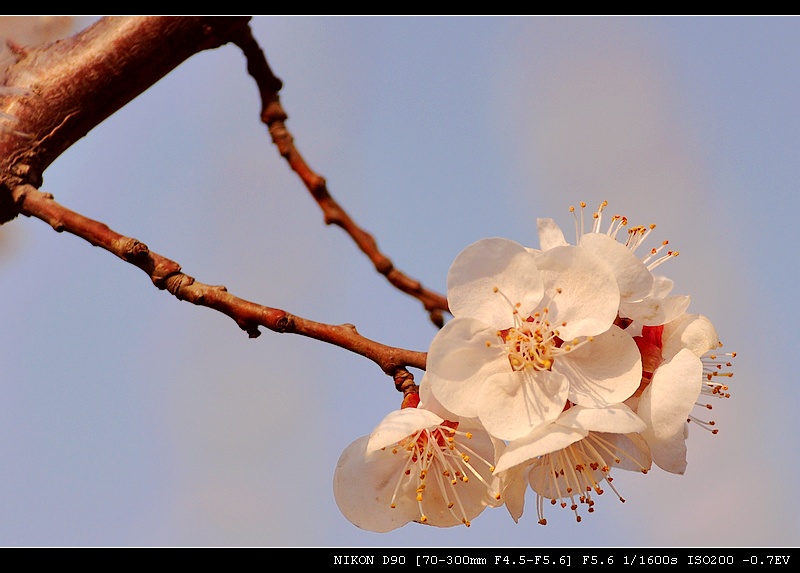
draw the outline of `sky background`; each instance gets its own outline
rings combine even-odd
[[[800,162],[800,19],[790,18],[319,18],[256,17],[251,25],[275,73],[285,82],[281,95],[298,148],[354,219],[372,233],[398,268],[443,293],[448,266],[460,250],[479,239],[496,235],[537,247],[536,217],[553,217],[573,239],[569,205],[609,200],[609,212],[625,214],[633,224],[658,224],[652,243],[667,239],[682,255],[659,268],[693,299],[689,310],[710,317],[727,349],[737,351],[729,400],[714,402],[718,436],[690,426],[687,474],[612,472],[626,504],[607,492],[579,525],[570,511],[547,505],[548,526],[537,525],[532,491],[519,525],[502,508],[487,510],[468,528],[437,529],[412,523],[386,535],[361,531],[340,515],[332,495],[332,474],[341,451],[401,403],[390,379],[365,358],[313,340],[267,331],[252,341],[230,318],[159,292],[139,269],[35,219],[18,218],[0,230],[0,546],[441,546],[463,547],[632,546],[796,546],[800,535],[800,502],[792,490],[798,470],[798,337],[797,262]],[[400,347],[425,351],[436,331],[419,302],[392,288],[339,228],[324,226],[320,210],[275,150],[260,119],[257,92],[238,48],[228,45],[191,58],[64,153],[44,174],[44,188],[65,206],[139,239],[204,283],[225,285],[238,296],[318,321],[355,324],[366,337]]]

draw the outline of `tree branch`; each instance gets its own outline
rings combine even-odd
[[[385,276],[390,283],[400,290],[420,300],[429,314],[432,321],[439,327],[444,325],[443,311],[449,311],[446,297],[426,288],[418,281],[409,277],[394,267],[392,261],[379,250],[374,237],[356,224],[328,191],[326,180],[311,169],[295,146],[293,137],[284,124],[288,117],[280,102],[278,92],[282,86],[281,80],[274,75],[262,50],[253,36],[250,27],[237,29],[232,42],[241,48],[248,61],[248,72],[254,79],[258,87],[262,104],[261,119],[267,126],[273,142],[292,169],[300,178],[323,211],[325,223],[337,225],[350,235],[356,244],[370,259],[378,272]]]
[[[0,224],[16,216],[8,194],[11,188],[26,183],[41,188],[43,171],[65,150],[113,113],[128,103],[193,54],[225,44],[237,28],[247,28],[248,17],[106,17],[76,35],[52,44],[29,48],[15,47],[16,60],[0,78],[0,110],[5,118],[13,118],[13,130],[0,130]]]
[[[281,83],[272,73],[248,26],[249,17],[106,17],[72,37],[51,44],[30,48],[13,47],[16,60],[0,77],[0,119],[12,125],[0,130],[0,225],[20,213],[43,220],[59,232],[66,231],[108,251],[145,271],[157,288],[167,290],[179,299],[216,310],[230,317],[253,338],[260,334],[259,326],[281,333],[293,333],[323,341],[369,358],[390,376],[411,379],[405,367],[425,368],[426,354],[387,346],[361,336],[353,325],[327,325],[236,297],[221,286],[206,285],[183,273],[178,263],[149,250],[145,244],[111,230],[108,226],[65,208],[40,190],[43,171],[66,149],[193,54],[236,40],[247,56],[249,72],[256,78],[265,108],[262,114],[278,147],[324,209],[326,221],[343,227],[387,278],[400,289],[422,300],[435,322],[447,308],[446,300],[394,269],[391,261],[379,252],[373,238],[358,227],[328,194],[324,180],[308,168],[284,127],[286,117],[276,96]]]
[[[166,290],[179,299],[215,310],[230,317],[253,338],[260,335],[259,326],[281,333],[292,333],[329,343],[363,356],[373,361],[387,374],[394,377],[406,372],[405,367],[425,369],[426,353],[391,347],[366,338],[358,333],[355,326],[350,324],[332,325],[317,322],[294,315],[282,310],[261,305],[229,294],[224,286],[207,285],[182,272],[179,263],[149,250],[145,244],[133,238],[124,236],[110,229],[107,225],[70,210],[55,201],[51,194],[44,193],[30,185],[19,185],[12,190],[13,201],[21,214],[39,219],[49,224],[58,232],[66,231],[108,251],[145,272],[157,288]]]

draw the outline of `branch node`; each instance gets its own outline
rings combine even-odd
[[[13,174],[22,178],[26,178],[30,173],[32,171],[32,167],[30,165],[22,163],[18,163],[13,165],[12,165],[10,170]]]
[[[281,124],[287,120],[288,116],[281,104],[277,95],[275,95],[264,107],[261,114],[261,119],[264,124],[269,126],[280,121]]]
[[[295,326],[293,318],[290,314],[286,313],[278,319],[275,323],[275,331],[280,333],[293,332],[295,328]]]
[[[162,285],[156,284],[157,288],[165,289],[180,300],[185,300],[185,297],[181,295],[181,290],[191,285],[195,282],[195,278],[180,272],[169,275],[161,280]]]
[[[392,262],[389,258],[385,257],[381,257],[375,261],[375,267],[378,272],[383,275],[391,279],[388,275],[394,270],[394,266]],[[419,283],[416,284],[419,285]]]
[[[121,243],[120,250],[123,260],[130,262],[140,260],[148,256],[150,251],[146,244],[141,242],[134,238],[126,237]]]
[[[243,321],[241,322],[237,321],[237,323],[241,329],[245,331],[250,339],[258,338],[261,334],[257,324],[247,321]]]
[[[410,392],[417,392],[418,387],[414,384],[414,376],[404,368],[398,368],[393,374],[394,383],[397,390],[405,395]]]
[[[439,329],[443,328],[444,324],[444,317],[442,311],[438,309],[435,309],[430,311],[429,317],[433,324]]]

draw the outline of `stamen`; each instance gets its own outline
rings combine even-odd
[[[577,338],[566,344],[561,340],[558,328],[554,328],[549,319],[549,304],[564,291],[559,286],[541,302],[542,308],[523,320],[519,313],[519,304],[513,304],[510,300],[497,286],[492,291],[503,296],[512,311],[514,326],[508,329],[496,331],[496,340],[485,341],[486,347],[499,346],[507,352],[509,364],[513,371],[520,371],[530,368],[537,371],[551,370],[557,357],[572,351],[586,343],[592,341],[592,336],[581,339]],[[567,327],[567,322],[561,321],[559,327]]]
[[[393,451],[404,456],[405,461],[390,501],[390,507],[396,508],[396,501],[402,486],[408,486],[408,476],[416,480],[416,487],[413,494],[419,510],[419,522],[424,523],[428,520],[425,510],[427,496],[426,492],[429,487],[435,487],[449,512],[458,521],[469,527],[471,523],[468,517],[466,508],[459,493],[464,486],[459,484],[468,484],[471,477],[476,477],[487,490],[488,494],[499,500],[501,496],[499,491],[495,491],[484,476],[476,469],[475,464],[481,464],[491,473],[495,467],[476,450],[463,443],[472,439],[472,433],[457,430],[458,423],[445,421],[431,429],[423,429],[403,439]]]
[[[716,425],[714,420],[708,421],[702,420],[698,418],[691,414],[688,415],[687,422],[693,422],[700,426],[703,429],[715,435],[719,433],[719,430],[712,427]]]
[[[601,485],[604,481],[621,502],[626,502],[612,482],[613,478],[610,474],[610,469],[605,460],[609,456],[618,464],[624,458],[630,460],[640,467],[643,473],[647,473],[647,469],[632,455],[611,442],[598,433],[590,432],[588,436],[556,452],[544,455],[534,462],[530,478],[532,487],[537,494],[537,514],[540,524],[547,524],[544,515],[544,499],[549,497],[551,505],[559,504],[563,508],[569,508],[575,515],[576,521],[580,522],[582,518],[578,511],[580,505],[585,505],[588,513],[593,513],[595,502],[592,494],[601,495],[605,492]]]

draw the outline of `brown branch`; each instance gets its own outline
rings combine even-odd
[[[248,17],[106,17],[76,35],[52,44],[29,48],[15,47],[16,62],[5,70],[0,70],[0,86],[7,88],[0,95],[0,112],[13,119],[13,129],[0,130],[0,224],[16,216],[9,194],[11,188],[25,183],[41,187],[43,171],[65,150],[105,119],[147,89],[193,54],[225,44],[237,28],[247,28]]]
[[[232,42],[241,48],[248,62],[248,72],[254,79],[258,87],[262,103],[261,120],[267,126],[273,142],[292,169],[300,178],[323,211],[325,223],[339,226],[348,233],[357,245],[370,259],[378,272],[385,276],[392,285],[422,302],[434,324],[440,327],[444,324],[443,312],[449,310],[446,298],[442,295],[426,288],[418,281],[409,277],[395,267],[390,259],[379,250],[374,237],[356,224],[347,213],[329,193],[325,179],[313,171],[303,158],[294,143],[294,139],[285,124],[288,117],[280,102],[278,93],[283,83],[273,74],[261,49],[248,26],[237,30]]]
[[[108,251],[144,271],[158,288],[166,290],[179,299],[215,310],[230,317],[253,338],[260,335],[259,326],[281,333],[292,333],[329,343],[373,360],[388,376],[408,378],[405,367],[425,368],[426,353],[391,347],[363,337],[352,324],[329,325],[300,317],[279,309],[269,307],[245,300],[228,293],[226,287],[203,284],[181,271],[180,264],[149,250],[145,244],[133,238],[124,236],[110,229],[107,225],[70,210],[55,201],[51,194],[44,193],[30,185],[19,185],[12,190],[12,197],[19,212],[24,215],[37,218],[49,224],[58,232],[66,231]]]

